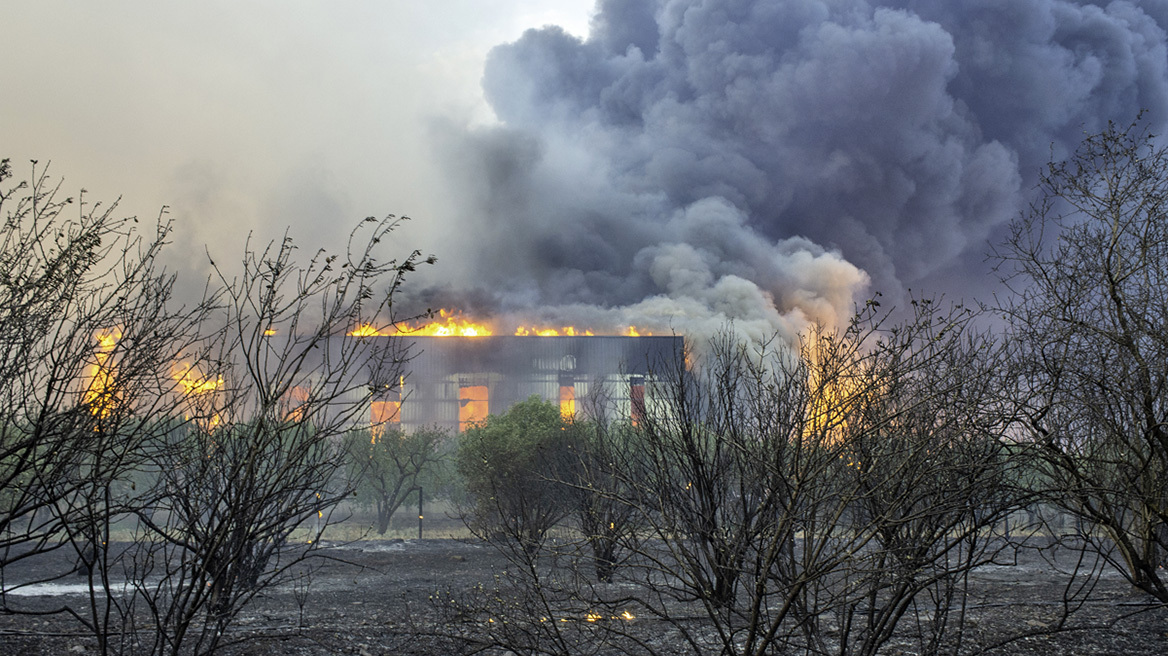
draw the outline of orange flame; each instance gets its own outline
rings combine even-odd
[[[89,381],[83,394],[83,401],[90,406],[90,410],[95,416],[106,417],[112,414],[119,399],[115,387],[116,366],[111,362],[112,355],[123,333],[117,329],[97,331],[94,336],[97,342],[93,355],[94,363],[89,366]]]
[[[187,419],[193,419],[198,426],[204,430],[209,431],[219,426],[222,422],[220,414],[212,407],[209,395],[214,392],[224,387],[224,379],[218,376],[214,377],[202,375],[194,365],[185,361],[179,363],[172,368],[171,375],[181,389],[183,394],[191,405],[186,415]]]
[[[387,336],[402,334],[418,336],[458,336],[467,337],[488,336],[492,335],[492,330],[488,325],[465,319],[460,312],[442,309],[439,313],[439,319],[426,323],[415,323],[405,322],[382,328],[366,323],[355,328],[347,335],[358,337]]]
[[[462,313],[456,310],[441,309],[438,314],[438,319],[428,322],[405,322],[379,328],[371,323],[361,324],[350,331],[347,336],[360,337],[390,336],[397,335],[430,336],[454,336],[467,337],[490,336],[494,334],[494,329],[491,324],[466,318]],[[514,331],[514,336],[540,336],[544,337],[567,336],[593,336],[598,334],[590,328],[580,328],[573,326],[535,325],[519,325]],[[652,336],[651,332],[640,329],[634,326],[628,326],[621,334],[629,336]]]
[[[347,334],[348,336],[361,337],[387,336],[391,333],[381,331],[371,324],[365,323],[367,324],[362,324],[355,328]]]
[[[400,332],[421,336],[461,336],[466,337],[489,336],[493,333],[489,326],[464,319],[460,313],[446,310],[440,310],[439,315],[441,320],[414,326],[407,324]]]
[[[220,377],[213,378],[200,375],[195,367],[189,363],[181,362],[172,371],[172,378],[183,388],[184,394],[188,395],[212,392],[222,387],[225,381]]]
[[[517,336],[541,336],[545,337],[552,336],[593,336],[594,332],[589,329],[580,330],[572,326],[566,326],[558,328],[547,327],[543,328],[531,328],[521,325],[516,330],[514,334]]]

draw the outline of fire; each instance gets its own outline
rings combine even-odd
[[[593,330],[588,329],[580,330],[571,326],[566,326],[558,328],[530,328],[520,325],[513,334],[517,336],[540,336],[544,337],[563,336],[594,336]]]
[[[387,425],[392,424],[400,424],[400,420],[401,400],[374,400],[371,404],[371,443],[376,444],[384,432]]]
[[[194,366],[186,362],[180,362],[172,372],[172,378],[183,388],[184,394],[189,395],[209,393],[221,388],[225,381],[220,377],[201,376]]]
[[[517,336],[540,336],[544,337],[567,336],[594,336],[598,334],[591,328],[579,328],[572,326],[553,327],[549,326],[541,327],[530,327],[521,324],[513,333]],[[652,336],[652,332],[630,325],[617,334],[631,337]]]
[[[863,365],[857,363],[845,364],[812,352],[809,356],[807,424],[807,433],[820,435],[834,443],[845,435],[849,424],[863,401],[864,396],[870,392],[870,383],[865,374]]]
[[[435,321],[418,326],[408,327],[401,332],[422,336],[459,336],[466,337],[489,336],[493,333],[488,326],[465,319],[458,313],[440,309],[440,321]]]
[[[379,328],[371,324],[362,324],[347,334],[357,337],[388,336],[402,334],[418,336],[459,336],[466,337],[489,336],[494,333],[488,325],[466,319],[457,311],[441,309],[437,320],[426,323],[416,323],[404,322],[383,328]]]
[[[384,333],[380,330],[371,324],[362,324],[351,331],[346,335],[356,337],[370,337],[387,335],[390,333]]]
[[[595,623],[605,619],[631,621],[636,619],[635,615],[626,609],[619,614],[606,616],[594,610],[587,612],[582,618],[565,617],[561,617],[557,620],[562,623],[567,623],[582,620],[589,623]],[[550,621],[552,619],[546,616],[542,616],[538,619],[541,623]],[[488,623],[493,623],[494,619],[488,619]]]
[[[289,390],[283,400],[285,407],[285,421],[292,423],[302,422],[306,416],[306,410],[309,406],[309,402],[311,398],[312,392],[310,388],[302,385],[296,385]]]
[[[99,330],[94,336],[97,343],[93,355],[93,363],[89,368],[89,380],[83,395],[83,402],[90,406],[90,410],[95,416],[106,417],[112,413],[119,399],[116,391],[115,382],[116,366],[111,362],[112,356],[122,335],[119,329]]]
[[[458,310],[440,309],[436,320],[428,322],[404,322],[383,327],[368,323],[361,324],[349,332],[347,336],[360,337],[393,336],[393,335],[478,337],[495,335],[495,330],[490,323],[467,318]],[[514,329],[513,336],[524,336],[557,337],[594,336],[601,333],[596,332],[591,328],[583,328],[572,326],[538,325],[521,324]],[[617,334],[634,337],[651,336],[651,332],[629,325],[619,332],[607,334]]]
[[[204,430],[209,431],[219,426],[222,421],[220,414],[211,407],[206,407],[211,403],[210,394],[223,388],[224,384],[223,378],[218,376],[213,377],[202,375],[194,365],[185,361],[179,363],[172,368],[171,375],[181,389],[183,394],[192,405],[186,415],[186,419],[193,419]]]
[[[461,432],[478,422],[484,421],[489,414],[489,388],[485,385],[468,385],[459,387],[459,431]]]
[[[576,411],[575,388],[571,385],[561,385],[559,388],[559,402],[561,417],[565,420],[571,420],[575,418]]]

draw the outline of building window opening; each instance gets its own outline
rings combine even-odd
[[[487,385],[460,385],[459,392],[459,432],[464,431],[474,423],[484,421],[489,413],[489,395]]]
[[[640,426],[644,424],[646,413],[644,393],[644,378],[640,376],[634,376],[630,378],[630,419],[633,426]]]
[[[376,442],[384,433],[388,429],[394,429],[400,426],[401,414],[401,400],[374,400],[371,406],[371,427],[372,441]]]
[[[559,402],[560,412],[563,419],[568,420],[574,419],[576,414],[576,408],[575,389],[573,385],[561,383],[559,387]]]
[[[285,401],[285,421],[292,423],[298,423],[303,422],[306,418],[306,411],[309,407],[311,391],[308,387],[302,386],[294,386],[288,391]]]

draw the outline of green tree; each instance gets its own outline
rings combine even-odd
[[[484,421],[466,430],[460,437],[457,458],[457,467],[466,484],[472,505],[466,518],[470,529],[481,537],[519,546],[525,555],[534,555],[543,544],[547,531],[568,515],[569,507],[560,481],[570,460],[570,423],[563,419],[557,406],[533,396],[500,415],[491,415]]]
[[[447,431],[437,428],[423,428],[407,434],[399,429],[384,429],[380,432],[356,431],[346,435],[345,445],[349,458],[349,476],[355,488],[358,503],[375,509],[377,516],[377,533],[383,536],[388,530],[392,516],[411,494],[419,491],[419,486],[433,478],[444,459],[443,446],[449,438]]]

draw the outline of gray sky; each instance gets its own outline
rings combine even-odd
[[[1110,120],[1125,126],[1140,114],[1156,134],[1168,125],[1168,0],[519,0],[316,2],[17,2],[0,9],[0,152],[26,171],[28,158],[50,161],[70,192],[83,185],[99,200],[124,195],[123,211],[147,218],[168,204],[177,226],[175,254],[186,268],[205,268],[204,243],[219,257],[233,257],[249,231],[274,240],[287,225],[301,245],[334,247],[360,217],[405,213],[417,219],[401,236],[402,247],[439,255],[438,267],[407,290],[420,305],[598,328],[634,323],[655,330],[707,334],[731,321],[743,333],[792,335],[812,321],[839,321],[872,292],[903,305],[908,290],[969,298],[994,289],[983,255],[1029,200],[1038,172],[1052,154],[1061,159]]]
[[[415,225],[408,245],[433,249],[430,235],[450,228],[449,183],[438,173],[429,144],[431,122],[440,117],[459,125],[489,123],[494,116],[483,100],[480,83],[484,57],[491,46],[517,38],[525,29],[553,23],[584,34],[593,0],[391,0],[356,2],[265,1],[135,2],[72,2],[15,0],[0,8],[0,156],[11,158],[18,174],[27,175],[29,159],[49,161],[71,195],[84,186],[93,200],[121,198],[124,212],[150,218],[168,204],[184,245],[208,242],[232,256],[249,229],[271,239],[289,224],[298,240],[322,241],[367,215],[409,214],[430,229]]]

